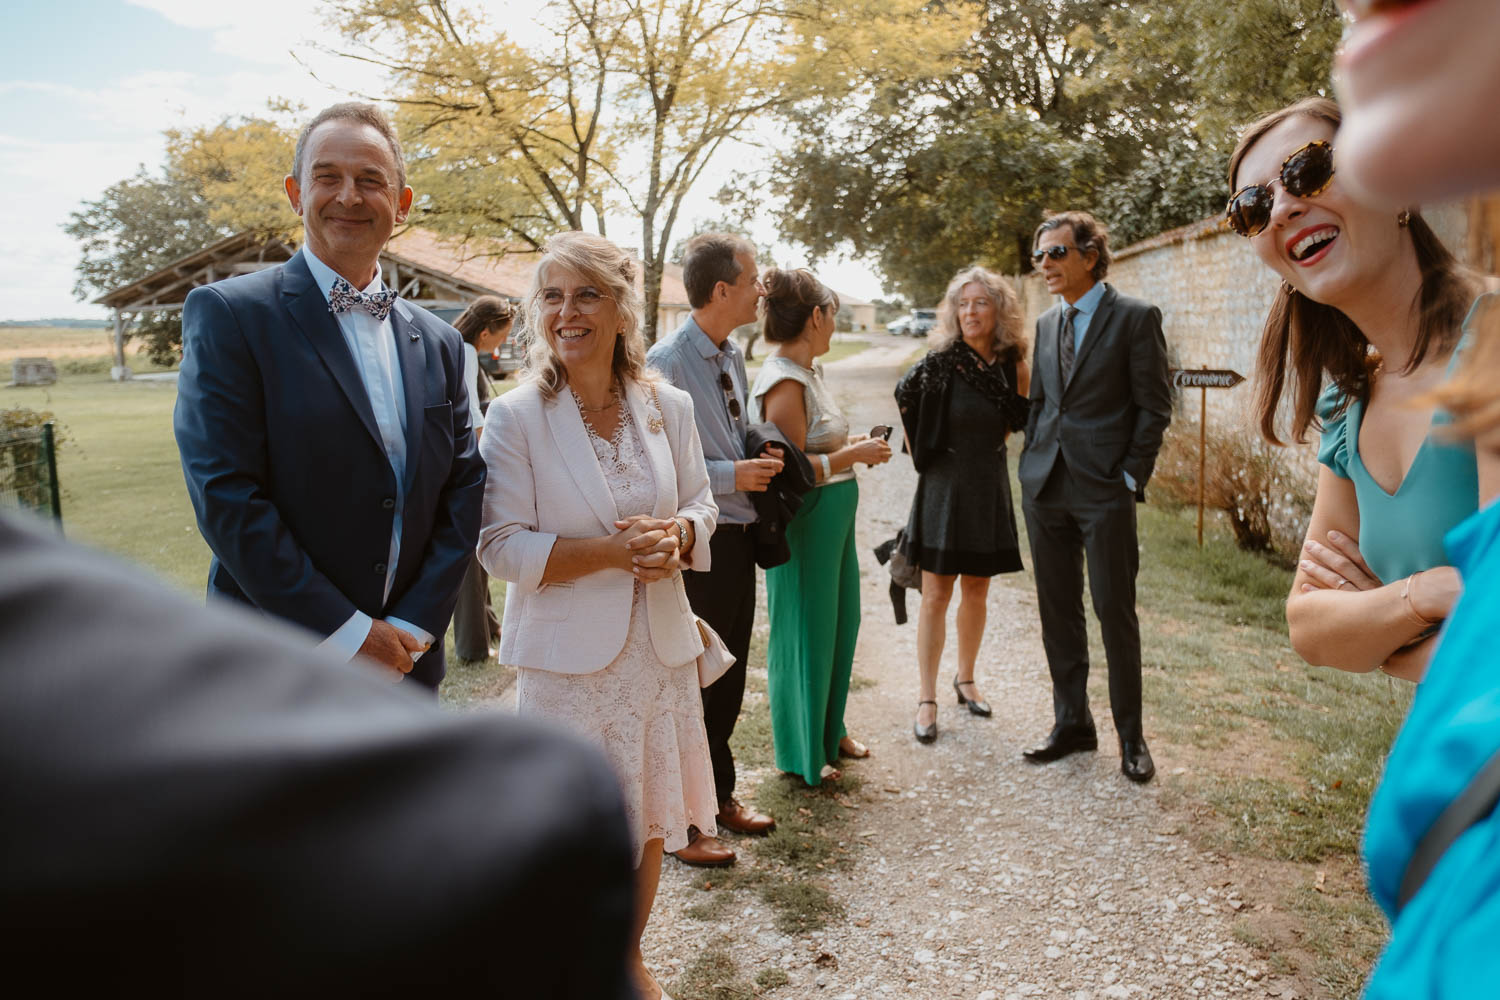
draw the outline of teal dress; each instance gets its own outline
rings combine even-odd
[[[1495,642],[1496,623],[1500,621],[1500,503],[1492,503],[1447,534],[1447,561],[1458,569],[1465,584],[1386,763],[1385,772],[1370,805],[1363,850],[1372,894],[1392,922],[1391,939],[1367,986],[1366,1000],[1406,1000],[1415,997],[1455,1000],[1494,995],[1500,974],[1500,812],[1494,812],[1454,840],[1414,897],[1398,911],[1397,900],[1402,878],[1419,842],[1447,806],[1500,749],[1500,661]],[[1500,295],[1480,299],[1500,303]]]
[[[1440,431],[1452,418],[1442,410],[1434,414],[1431,429],[1395,494],[1388,493],[1373,479],[1361,460],[1358,443],[1365,403],[1352,399],[1342,413],[1338,413],[1343,397],[1336,386],[1329,385],[1318,402],[1317,413],[1323,425],[1318,461],[1354,484],[1359,517],[1359,547],[1369,567],[1386,585],[1422,570],[1449,564],[1444,548],[1445,534],[1475,512],[1478,500],[1478,482],[1475,455],[1471,444],[1444,441]],[[1464,337],[1449,364],[1450,373],[1468,337]]]

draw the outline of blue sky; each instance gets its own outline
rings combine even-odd
[[[153,170],[161,164],[163,129],[214,122],[226,116],[261,112],[270,98],[287,97],[315,108],[342,98],[344,92],[313,78],[309,65],[321,79],[378,94],[382,85],[370,71],[316,52],[316,43],[334,41],[322,29],[315,0],[260,0],[226,3],[209,0],[23,0],[7,13],[6,60],[0,68],[0,185],[8,194],[9,223],[0,233],[0,320],[64,316],[104,316],[106,311],[73,298],[77,246],[60,230],[71,212],[144,164]],[[879,283],[863,266],[829,262],[818,269],[833,286],[865,298],[879,294]],[[694,218],[719,214],[710,197],[719,184],[706,176],[679,224],[684,232]],[[535,7],[536,0],[497,0],[492,5],[514,18],[517,7]],[[634,227],[611,219],[611,235],[624,241]],[[802,263],[794,249],[785,248],[786,263]],[[721,158],[727,173],[736,152]]]

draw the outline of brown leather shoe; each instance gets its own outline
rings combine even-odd
[[[692,866],[713,868],[730,866],[736,862],[736,855],[734,850],[716,838],[699,834],[695,829],[691,832],[692,836],[689,845],[674,853],[678,860]]]
[[[768,815],[751,810],[732,798],[722,805],[716,819],[718,825],[739,833],[751,835],[765,835],[775,829],[775,820]]]

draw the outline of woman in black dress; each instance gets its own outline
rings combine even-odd
[[[918,622],[920,697],[914,731],[919,742],[929,743],[936,739],[936,681],[946,637],[946,614],[957,579],[961,596],[956,618],[959,666],[953,683],[959,704],[978,716],[992,713],[974,681],[974,669],[987,615],[986,601],[992,575],[1022,570],[1005,448],[1008,434],[1025,427],[1030,377],[1018,296],[1002,277],[979,266],[961,272],[949,283],[932,336],[933,350],[902,377],[895,390],[907,443],[920,478],[900,551],[921,573],[922,597]]]

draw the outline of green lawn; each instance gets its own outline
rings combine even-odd
[[[142,381],[113,383],[106,373],[62,376],[58,384],[49,387],[0,388],[0,409],[20,407],[53,412],[64,439],[58,454],[65,531],[69,538],[124,556],[188,591],[202,592],[210,555],[198,532],[186,491],[171,427],[176,385]]]

